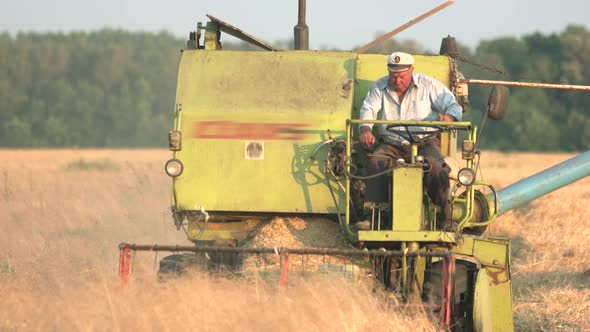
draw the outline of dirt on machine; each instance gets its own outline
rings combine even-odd
[[[279,50],[238,28],[211,15],[190,34],[180,60],[172,129],[169,133],[169,147],[173,157],[166,162],[165,170],[172,180],[171,209],[175,228],[186,233],[188,244],[120,244],[120,276],[127,283],[134,251],[165,251],[173,253],[159,261],[159,279],[175,278],[192,268],[232,277],[272,281],[284,286],[301,278],[318,275],[339,277],[380,287],[402,306],[422,306],[442,329],[457,331],[513,331],[510,239],[489,236],[486,230],[502,214],[561,187],[590,175],[590,151],[499,190],[477,177],[481,152],[478,147],[479,127],[470,122],[358,120],[363,99],[376,80],[385,75],[386,54],[365,54],[369,48],[453,4],[449,1],[363,46],[351,51],[308,51],[308,28],[305,21],[305,0],[299,0],[298,22],[294,29],[294,50]],[[460,70],[461,58],[453,37],[443,38],[440,55],[415,55],[415,71],[434,77],[449,88],[465,111],[469,108],[468,84],[493,84],[483,119],[502,120],[508,108],[509,85],[540,87],[531,83],[465,79]],[[393,133],[406,133],[411,152],[411,160],[394,162],[386,173],[390,197],[384,204],[365,200],[365,180],[369,178],[364,165],[369,151],[358,143],[358,126],[362,123],[384,124]],[[445,227],[441,220],[444,212],[426,196],[423,178],[429,167],[428,162],[417,152],[422,140],[437,137],[443,154],[454,167],[448,199],[454,227]],[[222,39],[225,33],[258,47],[256,51],[223,50]],[[352,225],[366,215],[371,215],[369,230],[357,230]],[[589,88],[556,85],[549,88],[580,89]]]

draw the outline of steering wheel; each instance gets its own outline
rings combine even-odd
[[[405,125],[391,124],[386,127],[386,130],[390,132],[398,135],[402,137],[408,141],[412,144],[417,143],[421,143],[429,140],[435,137],[442,130],[442,126],[428,125]]]

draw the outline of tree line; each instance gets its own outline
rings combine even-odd
[[[51,33],[43,34],[33,33],[19,34],[14,38],[6,34],[0,34],[0,145],[6,147],[119,147],[164,146],[166,134],[170,127],[181,41],[169,34],[132,33],[116,30],[102,30],[97,32],[62,34]]]
[[[166,147],[167,131],[171,128],[178,63],[185,41],[166,33],[133,33],[120,30],[105,29],[96,32],[58,33],[20,33],[14,37],[6,33],[0,33],[0,146],[25,148],[54,147]],[[474,51],[459,44],[459,69],[468,78],[527,81],[585,85],[590,83],[590,34],[586,27],[572,25],[559,34],[544,35],[539,33],[481,41]],[[480,147],[490,149],[528,151],[580,151],[590,149],[590,92],[583,92],[511,87],[511,97],[507,117],[501,122],[486,121],[480,140]],[[470,85],[471,110],[465,113],[465,119],[481,125],[491,87]],[[368,52],[387,54],[395,50],[424,54],[429,53],[416,41],[391,39],[373,48]],[[224,49],[253,49],[243,43],[224,43]],[[292,41],[277,41],[272,45],[281,49],[290,48]]]

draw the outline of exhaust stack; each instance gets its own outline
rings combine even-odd
[[[306,0],[299,0],[298,13],[298,22],[294,29],[294,49],[299,50],[309,50],[309,31],[308,27],[305,22],[306,8]]]

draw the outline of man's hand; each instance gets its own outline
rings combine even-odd
[[[439,117],[439,121],[449,122],[453,122],[457,120],[452,116],[448,114],[440,114]]]
[[[366,126],[362,126],[360,129],[360,133],[359,140],[362,145],[369,147],[375,143],[375,138],[370,127]]]

